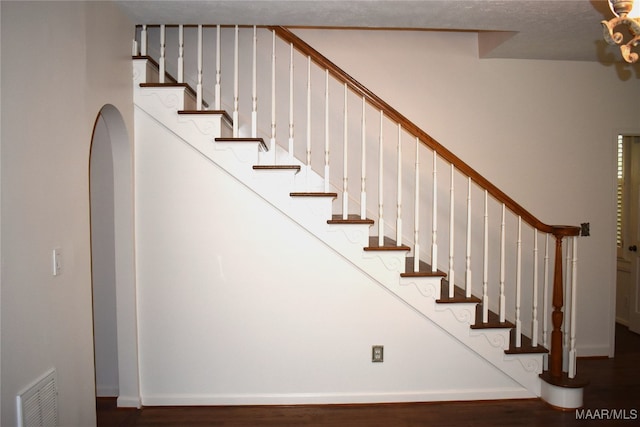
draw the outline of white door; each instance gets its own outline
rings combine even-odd
[[[640,213],[640,137],[636,136],[634,137],[624,137],[625,145],[628,155],[625,155],[626,165],[629,171],[628,178],[629,182],[627,195],[628,205],[629,207],[627,211],[629,220],[624,224],[627,228],[625,235],[627,237],[623,243],[623,257],[629,261],[630,284],[629,307],[629,329],[640,334],[640,251],[637,250],[640,245]]]

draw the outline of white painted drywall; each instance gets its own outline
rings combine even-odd
[[[140,110],[136,110],[136,233],[142,403],[146,405],[330,403],[450,400],[531,396],[528,392],[425,318],[212,163]],[[385,345],[385,362],[380,364],[371,363],[371,345]]]
[[[578,356],[610,355],[613,351],[611,336],[613,332],[615,293],[615,137],[618,132],[640,132],[640,72],[638,66],[613,66],[590,62],[478,59],[476,35],[469,33],[295,30],[298,35],[417,124],[543,221],[554,224],[591,223],[591,237],[579,239],[579,305],[577,334]]]
[[[93,128],[97,115],[105,104],[114,104],[124,117],[127,128],[133,129],[130,52],[132,25],[110,2],[9,2],[2,1],[2,108],[2,289],[2,425],[16,425],[15,395],[49,368],[57,368],[60,426],[95,426],[95,397],[89,218],[89,152]],[[62,249],[63,269],[60,277],[51,275],[51,251],[57,247]]]

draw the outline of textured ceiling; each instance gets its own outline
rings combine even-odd
[[[490,58],[516,58],[616,62],[621,60],[618,48],[607,45],[603,40],[600,21],[612,17],[606,0],[447,0],[283,0],[171,1],[117,1],[122,9],[135,23],[158,24],[231,24],[366,28],[398,28],[459,31],[478,31],[480,56]]]

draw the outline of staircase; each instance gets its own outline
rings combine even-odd
[[[545,225],[382,100],[285,28],[229,27],[138,26],[134,48],[134,100],[138,114],[144,114],[190,146],[405,303],[526,389],[529,397],[538,396],[560,409],[581,407],[584,383],[576,378],[575,325],[576,268],[578,227]],[[215,70],[204,70],[203,52],[215,52]],[[285,128],[286,139],[276,132]],[[166,58],[178,56],[175,63]],[[195,44],[184,45],[187,38]]]

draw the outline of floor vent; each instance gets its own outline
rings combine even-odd
[[[56,386],[56,370],[52,369],[28,388],[17,396],[18,427],[58,427],[57,389]]]

